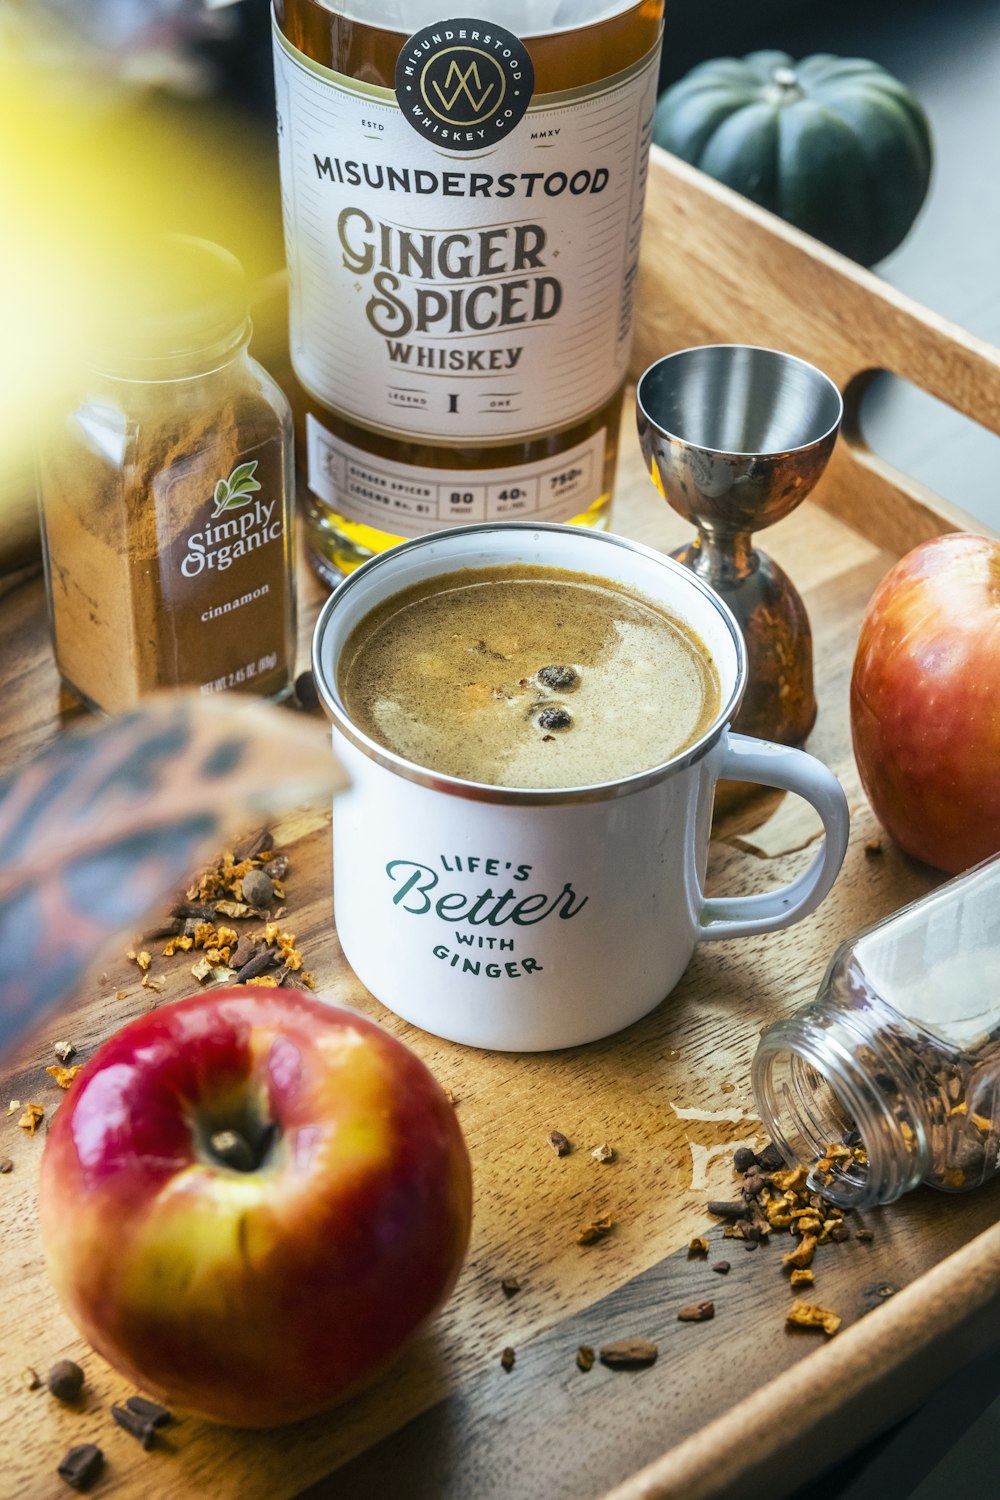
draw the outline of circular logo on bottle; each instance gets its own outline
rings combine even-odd
[[[455,19],[424,27],[409,38],[398,56],[395,78],[396,96],[404,117],[419,134],[447,150],[474,151],[490,146],[511,133],[525,113],[532,96],[534,77],[532,61],[522,41],[502,25],[471,19]]]

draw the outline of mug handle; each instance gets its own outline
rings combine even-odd
[[[822,762],[802,750],[730,732],[722,744],[716,766],[716,777],[753,782],[793,792],[808,801],[818,812],[825,830],[824,843],[808,867],[794,881],[776,890],[747,897],[702,898],[696,933],[697,941],[708,941],[777,930],[790,925],[814,910],[830,890],[841,867],[848,845],[850,816],[846,796],[837,778]]]

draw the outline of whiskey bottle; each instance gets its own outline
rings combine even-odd
[[[501,23],[493,0],[474,18],[441,17],[434,0],[343,0],[344,11],[320,0],[274,0],[275,68],[300,476],[310,559],[328,583],[402,538],[458,524],[513,518],[607,526],[628,357],[651,119],[655,101],[663,1],[570,0],[506,0]]]

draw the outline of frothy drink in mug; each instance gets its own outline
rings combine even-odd
[[[705,646],[692,629],[652,601],[607,580],[568,570],[514,565],[456,572],[413,585],[373,609],[355,628],[342,653],[337,685],[348,714],[372,739],[411,761],[476,783],[523,788],[575,787],[613,781],[665,762],[697,740],[719,712],[719,675]]]
[[[847,849],[848,817],[845,795],[831,772],[801,751],[735,734],[729,728],[745,687],[746,655],[736,622],[719,598],[688,569],[623,538],[561,526],[506,523],[432,533],[371,560],[336,589],[317,622],[312,659],[318,688],[333,721],[334,749],[352,779],[334,815],[334,913],[343,953],[372,993],[405,1019],[451,1040],[505,1050],[541,1050],[574,1045],[613,1033],[652,1010],[677,983],[698,941],[776,930],[808,914],[831,886]],[[796,791],[817,807],[827,835],[812,862],[790,885],[748,897],[705,897],[703,889],[715,783],[722,776]]]

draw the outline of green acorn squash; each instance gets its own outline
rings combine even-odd
[[[874,62],[819,54],[797,62],[781,51],[757,51],[743,58],[721,58],[703,62],[664,92],[657,107],[653,132],[656,143],[864,265],[871,265],[894,250],[905,237],[927,193],[932,159],[930,128],[922,107],[905,87]]]

